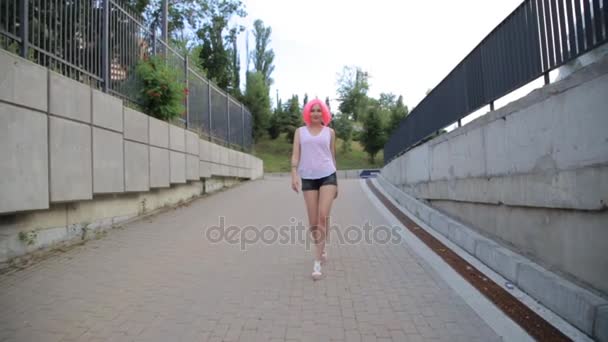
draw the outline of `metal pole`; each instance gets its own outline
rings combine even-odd
[[[494,111],[495,109],[494,105],[494,101],[491,101],[490,104],[490,111]]]
[[[211,100],[212,102],[211,93],[211,85],[210,81],[206,81],[208,82],[208,105],[209,125],[209,141],[212,141],[212,111]]]
[[[22,58],[28,59],[29,49],[28,31],[29,25],[29,11],[28,0],[20,0],[20,10],[21,18],[20,27],[21,49],[20,53]]]
[[[152,32],[152,56],[156,56],[157,49],[156,42],[156,28],[154,25]]]
[[[544,84],[547,85],[551,82],[550,81],[549,72],[546,72],[544,75]]]
[[[168,47],[168,0],[162,0],[161,7],[161,39]],[[167,50],[165,46],[163,46],[163,50],[162,52],[163,56],[166,56]]]
[[[230,132],[230,112],[229,107],[230,109],[229,103],[230,101],[228,93],[226,93],[226,106],[227,124],[227,132],[228,132],[226,141],[227,139],[228,147],[230,144],[230,137],[231,139]]]
[[[188,80],[189,72],[189,62],[188,55],[186,54],[184,59],[185,79],[185,93],[186,91],[185,101],[186,123],[185,122],[186,129],[188,129],[190,125],[189,101],[189,78]]]
[[[109,39],[110,5],[110,0],[103,0],[103,10],[102,33],[102,68],[103,90],[105,92],[109,91],[110,85],[110,69],[109,56],[110,52],[109,45]]]
[[[458,127],[461,127],[461,119],[458,119]]]

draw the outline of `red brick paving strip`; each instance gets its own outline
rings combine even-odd
[[[526,331],[530,335],[534,338],[540,341],[572,341],[560,331],[526,306],[505,290],[451,250],[429,233],[418,226],[406,215],[394,205],[376,188],[369,178],[367,184],[373,192],[387,208],[403,225],[430,248],[473,286],[483,294],[509,317]]]

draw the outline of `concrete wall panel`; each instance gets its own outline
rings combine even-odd
[[[124,107],[124,138],[126,139],[148,144],[149,140],[149,116],[145,114],[126,107]]]
[[[124,191],[124,170],[123,139],[122,134],[109,131],[104,129],[93,127],[93,193],[119,193]]]
[[[102,92],[98,90],[92,89],[92,119],[94,125],[120,132],[123,132],[123,107],[122,100],[114,96]]]
[[[47,81],[48,73],[47,69],[10,53],[4,50],[0,50],[0,99],[4,101],[13,103],[39,110],[45,112],[47,111],[48,101]]]
[[[50,135],[50,186],[51,202],[58,202],[84,200],[91,199],[93,194],[92,149],[91,142],[92,126],[56,117],[50,117],[50,127],[49,131]]]
[[[148,145],[129,141],[125,141],[125,181],[126,191],[131,192],[135,192],[148,191],[150,188],[150,183],[149,172],[150,164],[149,157],[150,153]]]
[[[3,103],[0,103],[0,176],[0,213],[39,209],[45,209],[49,207],[48,156],[47,116],[41,113]]]

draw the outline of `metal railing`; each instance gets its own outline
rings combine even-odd
[[[188,91],[185,101],[186,110],[181,120],[186,128],[196,131],[209,140],[225,145],[238,147],[250,151],[252,144],[252,117],[246,107],[201,75],[189,65],[189,61],[160,38],[159,34],[142,24],[140,16],[118,0],[0,0],[0,47],[18,54],[56,72],[105,91],[137,106],[140,84],[135,72],[136,64],[146,56],[162,55],[169,66],[178,71],[179,79]]]
[[[384,147],[384,158],[385,164],[440,130],[456,122],[487,104],[493,109],[493,102],[522,86],[544,75],[547,84],[549,72],[608,41],[608,0],[526,0],[501,23],[430,92],[400,124],[390,137]]]

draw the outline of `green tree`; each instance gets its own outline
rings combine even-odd
[[[277,101],[277,106],[274,110],[273,114],[271,116],[269,124],[268,132],[271,139],[275,139],[279,137],[280,133],[283,132],[283,124],[285,121],[284,116],[284,112],[280,98]]]
[[[240,86],[240,58],[238,53],[236,36],[232,41],[232,47],[230,53],[232,58],[231,71],[232,71],[231,84],[229,88],[232,95],[238,99],[242,101],[242,96]]]
[[[306,92],[303,99],[303,108],[309,101],[308,95]]]
[[[391,115],[388,127],[387,128],[387,135],[390,135],[398,127],[400,123],[409,113],[408,107],[403,103],[403,96],[400,95],[395,104],[391,109]]]
[[[146,8],[150,5],[151,0],[124,0],[123,2],[124,6],[131,10],[132,11],[136,14],[141,15],[145,12]]]
[[[244,104],[249,108],[253,117],[253,134],[255,139],[260,138],[267,130],[269,126],[270,112],[270,102],[269,91],[264,81],[263,75],[257,72],[247,72],[246,88],[243,100]]]
[[[355,121],[359,120],[365,112],[366,104],[368,98],[367,93],[369,89],[369,74],[358,67],[345,66],[338,78],[338,92],[340,103],[339,108],[340,112],[352,116]]]
[[[206,0],[187,0],[173,1],[169,0],[168,11],[168,23],[167,21],[168,36],[171,43],[175,41],[187,37],[186,41],[191,41],[193,37],[192,33],[202,26],[203,23],[207,18],[208,11],[212,1]],[[138,14],[142,15],[144,19],[144,24],[155,31],[160,32],[162,17],[162,0],[127,0],[127,5]]]
[[[138,63],[136,70],[137,75],[141,80],[142,85],[139,96],[139,102],[145,113],[163,120],[169,121],[181,115],[184,110],[183,102],[185,95],[183,84],[178,80],[178,76],[176,70],[168,66],[163,58],[156,56],[147,60],[143,60]]]
[[[379,105],[384,109],[391,109],[395,106],[396,100],[396,95],[392,93],[381,93],[378,100]]]
[[[329,97],[326,97],[325,102],[327,106],[327,107],[330,111],[331,113],[331,107]],[[333,118],[333,113],[332,116]]]
[[[255,50],[251,53],[255,71],[260,72],[264,77],[265,83],[269,88],[273,82],[271,75],[275,68],[273,64],[275,55],[273,50],[269,48],[270,38],[272,31],[271,26],[265,27],[263,21],[257,18],[254,23]]]
[[[361,142],[364,146],[364,150],[368,153],[371,163],[373,164],[377,153],[383,148],[386,140],[385,134],[379,114],[380,108],[379,106],[371,106],[368,110],[363,121],[363,130],[361,136]]]
[[[276,112],[271,115],[269,125],[268,131],[269,137],[273,140],[274,140],[279,137],[281,131],[280,130],[279,120],[280,120],[279,116]]]
[[[207,77],[216,82],[218,86],[232,93],[239,86],[235,86],[233,69],[236,67],[231,60],[231,55],[236,53],[236,51],[231,53],[232,47],[237,38],[238,34],[244,30],[244,27],[236,25],[229,26],[235,17],[244,17],[246,14],[240,0],[207,0],[207,19],[202,26],[197,32],[198,37],[202,43],[202,47],[200,53],[200,64],[207,73]]]
[[[341,148],[341,152],[346,153],[351,151],[351,144],[353,132],[353,126],[352,122],[347,115],[340,114],[336,116],[334,120],[332,121],[334,129],[336,133],[336,137],[344,141]]]
[[[330,102],[329,97],[326,97],[325,102],[329,111],[330,111],[332,120],[329,125],[329,127],[334,128],[334,123],[333,121],[334,117],[334,113],[332,112]]]
[[[287,102],[287,121],[284,127],[284,131],[288,134],[286,135],[288,142],[293,143],[293,138],[295,130],[299,127],[302,126],[303,122],[301,115],[301,109],[299,103],[299,99],[297,95],[293,95],[291,99]]]

